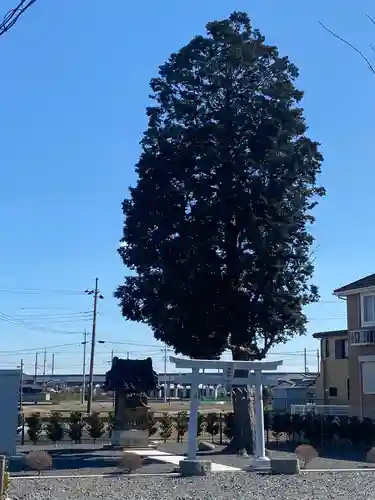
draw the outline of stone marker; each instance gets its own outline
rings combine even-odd
[[[198,445],[198,450],[203,452],[207,451],[211,451],[215,450],[216,447],[215,446],[213,443],[205,442],[200,442]]]
[[[192,460],[186,459],[179,462],[180,472],[182,477],[197,476],[204,476],[211,472],[212,466],[212,462],[208,460]]]
[[[271,474],[299,474],[299,462],[297,458],[271,458]]]

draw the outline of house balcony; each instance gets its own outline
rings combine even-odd
[[[365,328],[361,329],[353,330],[350,331],[350,337],[351,345],[356,346],[362,346],[375,345],[375,327],[370,328]]]

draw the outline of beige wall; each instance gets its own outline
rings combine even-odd
[[[361,379],[361,368],[358,360],[358,356],[375,355],[375,346],[352,346],[349,341],[349,349],[348,353],[350,385],[350,397],[351,415],[361,417],[370,417],[375,418],[375,395],[369,395],[363,394]],[[361,319],[360,294],[356,294],[347,296],[347,311],[348,331],[361,328]]]
[[[329,343],[329,357],[325,359],[325,339],[321,339],[321,372],[316,382],[317,394],[317,404],[334,405],[348,405],[347,381],[349,376],[348,359],[335,359],[335,340],[347,338],[344,336],[336,336],[327,339]],[[337,387],[337,397],[333,397],[329,396],[329,387]]]

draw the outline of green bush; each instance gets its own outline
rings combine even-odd
[[[204,415],[200,412],[198,412],[197,417],[197,436],[199,436],[203,433],[205,424],[205,419]]]
[[[228,439],[232,439],[234,435],[234,414],[232,413],[227,413],[225,414],[224,415],[224,424],[223,433]]]
[[[177,442],[182,442],[184,437],[184,436],[188,430],[188,425],[189,419],[188,412],[186,411],[182,411],[178,413],[175,424],[176,429],[177,433]]]
[[[214,438],[219,432],[219,416],[215,413],[208,413],[206,416],[206,432],[211,435],[212,444],[214,442]]]
[[[169,413],[163,413],[162,417],[160,421],[160,435],[164,442],[165,442],[171,437],[173,429],[173,424],[172,419]]]
[[[111,439],[115,423],[115,413],[113,410],[109,412],[107,419],[107,428],[106,428],[109,438],[110,439]]]
[[[100,417],[100,413],[99,412],[95,412],[93,413],[87,417],[86,423],[90,437],[94,440],[94,444],[98,438],[99,440],[105,432],[105,425],[104,420]]]
[[[68,426],[69,424],[69,433],[68,433],[71,440],[76,444],[81,443],[84,424],[82,418],[82,414],[79,412],[73,412],[70,414]]]
[[[148,429],[149,437],[150,437],[156,433],[158,429],[157,421],[156,420],[153,413],[149,412],[148,415]]]
[[[61,412],[55,411],[50,414],[46,428],[46,432],[48,437],[52,442],[56,444],[57,442],[62,440],[64,435],[64,427],[61,421]]]
[[[35,412],[28,416],[25,420],[26,424],[28,428],[27,433],[31,441],[35,444],[36,444],[42,432],[43,428],[43,420],[42,422],[41,414],[37,412]]]

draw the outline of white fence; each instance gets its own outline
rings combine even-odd
[[[306,404],[304,405],[291,405],[291,414],[296,414],[304,416],[308,414],[319,415],[344,416],[348,416],[349,414],[350,406],[346,405],[324,405]]]

